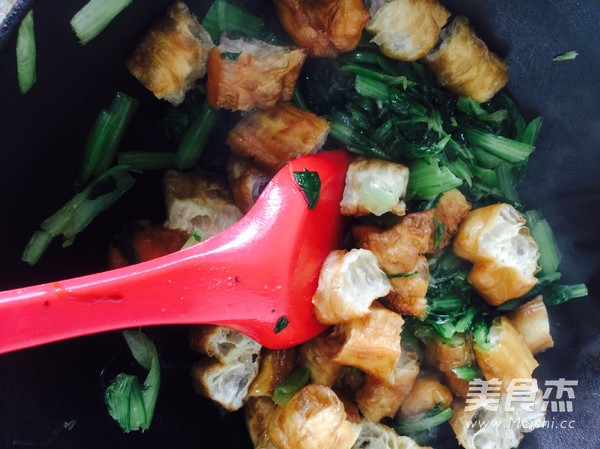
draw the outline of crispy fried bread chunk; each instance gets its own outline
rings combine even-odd
[[[402,347],[401,357],[396,365],[392,376],[389,381],[383,381],[370,375],[366,375],[363,387],[356,394],[356,400],[361,413],[370,421],[377,422],[386,417],[394,417],[402,404],[408,396],[419,373],[420,369],[419,361],[417,355],[406,347]]]
[[[197,19],[182,2],[177,2],[168,9],[166,15],[158,21],[146,34],[126,61],[126,65],[131,74],[136,78],[159,99],[164,99],[175,105],[180,104],[183,100],[187,91],[201,78],[206,74],[209,50],[214,46],[208,33],[200,24]]]
[[[310,112],[298,108],[288,102],[284,102],[269,110],[257,110],[242,118],[229,133],[226,143],[234,154],[243,157],[248,157],[268,171],[275,172],[281,168],[289,161],[298,157],[316,152],[321,149],[327,137],[329,130],[329,124],[325,119]]]
[[[364,216],[372,213],[378,216],[388,212],[401,216],[405,214],[406,208],[404,201],[409,178],[409,171],[407,167],[398,163],[375,159],[359,158],[354,159],[351,163],[346,174],[345,187],[340,207],[342,214],[352,216]]]
[[[539,269],[537,263],[539,256],[538,247],[525,224],[525,218],[510,204],[495,204],[471,211],[461,225],[454,241],[454,253],[460,257],[474,263],[468,279],[478,292],[490,305],[497,306],[509,300],[525,294],[538,282],[535,275]]]
[[[199,353],[204,354],[217,359],[221,363],[225,364],[239,361],[249,361],[259,355],[261,349],[261,345],[249,337],[237,331],[222,326],[210,325],[199,325],[191,327],[188,337],[191,349]]]
[[[240,210],[246,213],[250,210],[272,177],[273,173],[258,166],[249,158],[232,155],[228,158],[227,165],[227,178],[236,204]]]
[[[469,382],[457,376],[453,369],[464,366],[471,366],[475,363],[475,358],[472,339],[468,336],[464,336],[457,334],[448,342],[444,342],[434,339],[427,339],[426,346],[425,362],[432,368],[439,370],[443,377],[445,384],[450,388],[454,395],[461,397],[466,397],[469,389]]]
[[[499,379],[506,389],[514,379],[531,379],[533,372],[538,365],[530,350],[517,330],[513,327],[508,318],[503,316],[495,319],[489,329],[488,338],[489,343],[483,347],[476,343],[474,347],[477,362],[486,380]]]
[[[333,387],[337,379],[342,373],[344,366],[333,360],[341,347],[341,343],[332,338],[325,332],[311,339],[300,346],[299,353],[299,357],[303,365],[308,368],[311,374],[311,382],[329,387]]]
[[[326,259],[321,270],[317,289],[312,300],[315,307],[315,315],[320,322],[326,324],[334,324],[346,322],[367,315],[373,301],[388,294],[391,288],[390,283],[385,274],[379,267],[377,259],[372,252],[364,249],[353,249],[349,251],[339,250],[331,252]]]
[[[371,3],[371,19],[366,28],[370,33],[374,34],[372,41],[378,44],[382,53],[391,58],[406,61],[414,61],[427,55],[438,42],[441,29],[446,23],[450,14],[437,0],[378,0]]]
[[[522,305],[509,315],[509,319],[511,323],[521,335],[525,343],[534,355],[544,351],[554,346],[554,342],[550,333],[550,328],[548,314],[542,296],[537,296],[536,298]]]
[[[422,371],[414,383],[410,392],[401,405],[400,412],[401,416],[407,418],[420,416],[442,403],[441,409],[445,409],[451,406],[453,398],[452,392],[444,385],[439,381],[437,377],[430,372]]]
[[[268,429],[269,423],[277,407],[275,403],[268,397],[263,396],[259,397],[253,397],[249,399],[245,407],[245,414],[246,424],[251,441],[255,449],[277,449],[270,440],[268,436]]]
[[[459,15],[450,25],[442,30],[441,36],[442,42],[438,48],[425,57],[424,61],[441,83],[457,94],[467,96],[479,102],[485,102],[492,98],[508,82],[508,67],[505,62],[489,50],[487,46],[477,35],[465,17]]]
[[[276,11],[281,23],[298,47],[305,49],[310,56],[325,57],[335,57],[338,53],[351,51],[358,45],[365,25],[369,18],[369,13],[362,0],[274,0]]]
[[[271,350],[264,347],[261,353],[259,369],[258,374],[249,388],[249,396],[272,396],[275,388],[278,385],[292,372],[296,365],[297,348],[294,347],[282,350]]]
[[[382,424],[377,423],[366,420],[363,420],[360,425],[360,431],[359,436],[352,449],[362,449],[366,448],[373,449],[430,449],[432,448],[419,446],[415,441],[408,437],[399,435],[391,428]]]
[[[343,365],[355,367],[383,381],[389,382],[393,376],[394,368],[401,356],[400,335],[404,321],[400,315],[385,308],[375,302],[371,307],[370,313],[363,317],[336,326],[331,336],[332,340],[343,342],[333,361]]]
[[[238,221],[243,215],[234,203],[231,193],[226,183],[212,176],[204,176],[194,172],[183,172],[176,170],[168,170],[165,174],[163,180],[167,210],[167,219],[164,226],[170,229],[176,229],[189,233],[198,232],[203,240],[213,236],[226,229]]]
[[[298,392],[285,404],[276,409],[270,421],[268,429],[268,435],[278,449],[351,449],[358,436],[358,431],[347,419],[344,405],[330,388],[320,385],[311,384],[304,387]]]
[[[213,107],[218,109],[222,108],[235,111],[248,111],[257,106],[261,108],[273,108],[278,102],[291,100],[297,79],[306,56],[304,50],[277,46],[255,39],[241,37],[234,38],[223,34],[218,47],[210,49],[207,68],[207,101]]]
[[[518,446],[524,434],[544,425],[544,417],[542,392],[538,391],[531,400],[523,404],[515,404],[513,397],[512,405],[508,394],[502,394],[499,400],[494,402],[498,409],[481,406],[477,407],[477,397],[473,397],[473,402],[468,403],[464,400],[455,401],[452,408],[453,412],[449,422],[455,433],[459,443],[466,449],[512,449]],[[482,426],[478,424],[484,422],[493,424]],[[481,397],[482,403],[486,398]]]

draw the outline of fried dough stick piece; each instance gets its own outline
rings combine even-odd
[[[234,111],[249,111],[255,107],[264,108],[271,108],[281,101],[290,101],[302,66],[306,57],[304,50],[272,45],[256,39],[246,38],[234,38],[227,35],[222,35],[219,46],[210,49],[207,68],[207,101],[214,108],[218,109],[222,108]]]
[[[206,74],[209,50],[214,46],[208,33],[200,24],[197,19],[182,2],[177,2],[168,9],[166,15],[157,22],[140,41],[135,49],[125,62],[128,69],[139,81],[159,99],[164,99],[175,105],[181,104],[187,91],[201,78]]]
[[[438,48],[425,57],[424,62],[432,71],[440,83],[459,95],[465,95],[481,103],[490,100],[508,82],[508,66],[495,54],[490,51],[487,46],[476,34],[465,17],[459,15],[441,34],[442,42]]]
[[[282,102],[273,108],[266,110],[257,110],[242,118],[234,127],[229,134],[226,142],[233,153],[241,157],[248,157],[265,170],[275,173],[289,161],[301,156],[313,153],[322,148],[329,132],[329,124],[325,119],[310,112],[298,108],[288,102]]]
[[[371,19],[366,28],[370,33],[374,34],[372,41],[379,45],[382,53],[391,58],[406,61],[415,61],[427,55],[438,42],[441,29],[445,25],[450,13],[436,0],[378,0],[371,3]]]
[[[348,421],[343,403],[330,388],[320,385],[306,385],[285,404],[277,408],[273,414],[268,427],[268,436],[278,449],[351,449],[358,436],[358,430]]]
[[[282,25],[298,47],[305,49],[309,55],[319,57],[334,57],[339,53],[351,51],[358,45],[365,25],[369,18],[369,13],[362,0],[274,0],[276,11]]]

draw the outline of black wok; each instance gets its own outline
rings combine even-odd
[[[122,223],[142,217],[161,219],[161,192],[158,177],[146,176],[117,206],[94,222],[69,249],[53,246],[38,265],[32,268],[19,261],[22,249],[36,226],[69,198],[87,133],[100,108],[107,106],[117,88],[144,102],[125,137],[124,145],[132,149],[160,150],[167,143],[155,124],[164,108],[128,75],[121,61],[145,30],[170,5],[170,0],[136,0],[97,38],[84,47],[79,45],[68,22],[85,0],[20,1],[0,27],[0,275],[0,288],[5,289],[103,270],[108,239]],[[566,283],[586,282],[591,295],[549,310],[556,347],[539,356],[540,366],[535,373],[538,380],[578,379],[572,413],[549,413],[548,420],[573,422],[565,428],[538,430],[526,436],[521,448],[600,448],[600,173],[600,3],[592,1],[496,0],[446,0],[449,10],[467,15],[491,47],[511,64],[508,90],[518,101],[528,119],[541,114],[545,122],[521,192],[528,205],[541,210],[554,228],[563,257],[561,268]],[[146,433],[123,434],[106,412],[102,397],[107,382],[121,369],[131,369],[127,349],[119,332],[93,336],[0,356],[0,447],[93,448],[251,448],[240,413],[222,415],[216,407],[193,393],[187,373],[195,357],[187,351],[184,328],[149,329],[149,333],[157,340],[163,366],[163,381],[152,426]],[[15,58],[16,28],[28,5],[34,4],[38,60],[37,85],[24,97],[17,90]],[[553,56],[572,49],[580,55],[573,61],[553,62]],[[195,12],[202,15],[209,1],[199,0],[187,2]],[[453,437],[440,436],[435,447],[456,447]],[[209,151],[200,163],[209,166],[215,155]]]

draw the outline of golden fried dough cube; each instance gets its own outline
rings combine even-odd
[[[450,14],[437,0],[380,0],[371,2],[371,19],[365,28],[374,35],[372,41],[379,45],[381,52],[391,58],[406,61],[415,61],[427,55],[438,42],[441,29],[446,23]]]
[[[333,339],[324,332],[301,345],[299,349],[299,357],[302,363],[311,372],[311,382],[317,384],[332,387],[342,372],[345,367],[333,360],[340,348],[340,343]]]
[[[253,361],[241,362],[236,361],[224,364],[214,359],[206,358],[193,365],[191,373],[192,379],[192,383],[196,392],[211,399],[225,409],[229,411],[239,410],[244,404],[250,385],[258,373],[258,360]]]
[[[442,403],[442,410],[451,406],[453,398],[451,391],[444,385],[440,382],[436,376],[429,372],[421,372],[414,383],[410,392],[400,407],[400,413],[404,418],[416,417],[424,414],[438,405]]]
[[[487,46],[476,34],[465,17],[459,15],[450,25],[442,30],[441,36],[442,40],[441,45],[423,60],[441,83],[457,94],[467,96],[479,102],[485,102],[492,98],[508,82],[508,66],[496,55],[490,51]]]
[[[429,247],[433,224],[433,210],[407,214],[397,224],[385,231],[372,226],[363,225],[355,226],[352,230],[352,234],[359,246],[373,252],[376,256],[380,265],[391,279],[392,290],[383,301],[388,307],[399,313],[420,317],[424,317],[427,310],[425,295],[429,282],[429,271],[427,261],[423,255]]]
[[[272,45],[256,39],[246,38],[235,38],[223,35],[220,40],[219,46],[211,49],[209,53],[207,68],[207,101],[213,107],[218,109],[222,108],[235,111],[248,111],[257,106],[261,108],[271,108],[281,101],[291,101],[295,85],[306,56],[303,50]]]
[[[331,338],[343,342],[333,361],[343,365],[355,367],[381,380],[389,382],[393,376],[394,368],[401,356],[400,335],[404,321],[401,316],[375,303],[368,315],[343,324],[337,325]]]
[[[521,335],[525,343],[534,355],[554,346],[554,342],[550,333],[550,326],[547,311],[541,295],[521,306],[509,315],[509,319],[511,323]]]
[[[279,19],[284,28],[298,47],[306,49],[309,55],[320,57],[334,57],[339,53],[351,51],[358,45],[365,25],[369,18],[369,13],[362,0],[274,0],[275,8]]]
[[[382,297],[389,293],[391,287],[385,273],[379,268],[377,259],[371,251],[360,249],[353,249],[349,251],[339,250],[331,252],[326,259],[321,270],[317,289],[312,299],[317,319],[324,324],[334,324],[341,323],[365,316],[369,313],[369,308],[374,300]]]
[[[438,369],[441,372],[446,384],[455,395],[461,397],[466,397],[469,389],[469,382],[457,376],[453,369],[464,366],[472,366],[475,362],[475,356],[473,350],[473,344],[471,338],[465,337],[456,333],[451,342],[446,343],[433,339],[426,341],[426,351],[425,360],[430,367]]]
[[[352,449],[432,449],[429,447],[423,447],[418,445],[415,441],[408,437],[399,435],[391,428],[382,424],[377,423],[366,420],[363,420],[360,425],[360,431],[358,439]]]
[[[364,386],[356,393],[356,401],[360,410],[367,420],[377,422],[386,417],[394,417],[402,404],[409,394],[420,370],[418,357],[414,352],[402,347],[402,351],[400,359],[396,365],[390,381],[384,381],[369,375],[365,376]]]
[[[502,394],[499,400],[493,401],[494,407],[477,407],[476,402],[480,399],[486,401],[485,397],[473,397],[474,402],[469,403],[464,400],[455,401],[452,408],[452,415],[449,422],[454,431],[460,445],[466,449],[481,449],[485,448],[504,449],[512,449],[518,446],[524,434],[544,425],[544,417],[542,392],[538,391],[529,403],[531,408],[526,403],[522,407],[514,402],[514,398],[510,399],[510,395]],[[483,422],[495,424],[481,426]]]
[[[475,263],[467,279],[490,305],[496,306],[527,293],[537,282],[535,275],[539,269],[537,263],[539,256],[538,247],[525,224],[525,218],[510,204],[495,204],[472,211],[462,223],[454,242],[455,255]]]
[[[489,348],[475,344],[474,349],[477,361],[482,373],[487,380],[499,379],[506,388],[512,379],[531,379],[533,371],[538,365],[530,350],[525,343],[522,337],[506,317],[497,317],[489,330],[488,338],[489,342]]]
[[[311,384],[304,387],[297,393],[284,405],[277,408],[270,421],[268,429],[268,436],[278,449],[351,449],[358,436],[358,432],[352,424],[347,420],[343,404],[329,387]]]
[[[453,189],[442,194],[434,210],[433,219],[432,233],[427,254],[434,254],[440,251],[446,247],[451,243],[457,232],[460,224],[467,216],[471,209],[471,205],[459,190]],[[438,233],[441,230],[443,230],[439,236]],[[438,224],[436,227],[436,220]]]
[[[236,204],[239,209],[245,213],[250,210],[272,177],[273,173],[258,166],[249,158],[232,155],[228,158],[227,167],[227,178]]]
[[[398,163],[376,159],[356,158],[350,164],[346,175],[344,192],[340,207],[342,214],[350,216],[364,216],[370,214],[380,216],[387,212],[400,216],[405,215],[406,207],[404,202],[409,176],[408,167]]]
[[[282,382],[294,369],[296,365],[296,360],[297,350],[296,347],[282,350],[272,350],[264,348],[261,353],[259,368],[258,374],[249,388],[249,396],[267,396],[271,397],[276,386]]]
[[[255,360],[260,354],[262,346],[251,338],[237,331],[222,326],[210,325],[198,325],[191,328],[188,338],[191,349],[201,354],[205,354],[218,360],[220,363],[225,364],[236,362],[249,362]]]
[[[201,78],[206,74],[208,54],[213,45],[210,35],[200,24],[184,3],[177,2],[168,9],[165,17],[161,18],[146,34],[126,61],[126,65],[131,74],[136,78],[159,99],[164,99],[175,105],[180,104],[183,100],[187,91]]]
[[[268,425],[277,407],[275,403],[268,397],[263,396],[259,397],[251,397],[246,404],[245,409],[245,416],[246,424],[251,441],[255,449],[276,449],[268,437]]]
[[[226,183],[221,180],[209,175],[204,176],[194,172],[184,172],[176,170],[167,170],[163,180],[167,210],[167,219],[163,226],[170,229],[177,229],[190,234],[194,232],[198,233],[203,241],[225,230],[237,222],[243,215],[236,205]]]
[[[254,111],[240,120],[229,134],[226,142],[233,153],[239,156],[249,158],[266,169],[275,172],[281,168],[289,161],[301,156],[317,152],[323,145],[329,131],[329,124],[325,119],[310,112],[297,108],[289,102],[284,102],[271,109]]]

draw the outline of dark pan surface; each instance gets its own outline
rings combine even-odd
[[[522,448],[600,448],[600,304],[600,3],[595,1],[445,0],[452,13],[465,13],[492,48],[509,61],[511,78],[507,89],[520,103],[528,118],[543,114],[544,124],[522,193],[529,206],[540,209],[554,227],[563,256],[564,282],[587,282],[591,296],[549,310],[556,347],[540,356],[539,380],[578,379],[572,413],[548,413],[550,422],[572,421],[571,428],[536,431],[525,438]],[[163,108],[127,74],[121,61],[150,24],[171,3],[166,0],[136,0],[101,35],[85,47],[80,47],[68,24],[71,17],[84,4],[84,0],[40,1],[34,2],[38,53],[38,82],[30,93],[21,97],[17,88],[14,50],[16,25],[24,10],[18,10],[0,26],[0,250],[0,288],[5,289],[103,270],[108,239],[123,222],[141,217],[160,218],[162,200],[158,178],[139,183],[123,202],[97,221],[66,251],[54,246],[35,269],[18,262],[22,248],[40,222],[68,200],[88,131],[100,108],[108,105],[115,90],[124,90],[144,103],[123,142],[131,148],[159,150],[167,144],[155,124]],[[187,373],[194,358],[186,349],[185,328],[151,329],[149,333],[157,339],[163,365],[163,383],[152,428],[144,434],[123,434],[106,413],[102,398],[105,383],[121,369],[133,369],[119,332],[94,336],[0,356],[0,448],[42,447],[47,448],[250,448],[240,413],[222,416],[217,408],[193,393]],[[553,56],[572,49],[580,53],[574,61],[553,62]],[[440,437],[435,447],[455,447],[453,437]],[[188,3],[200,15],[209,2],[197,0]]]

